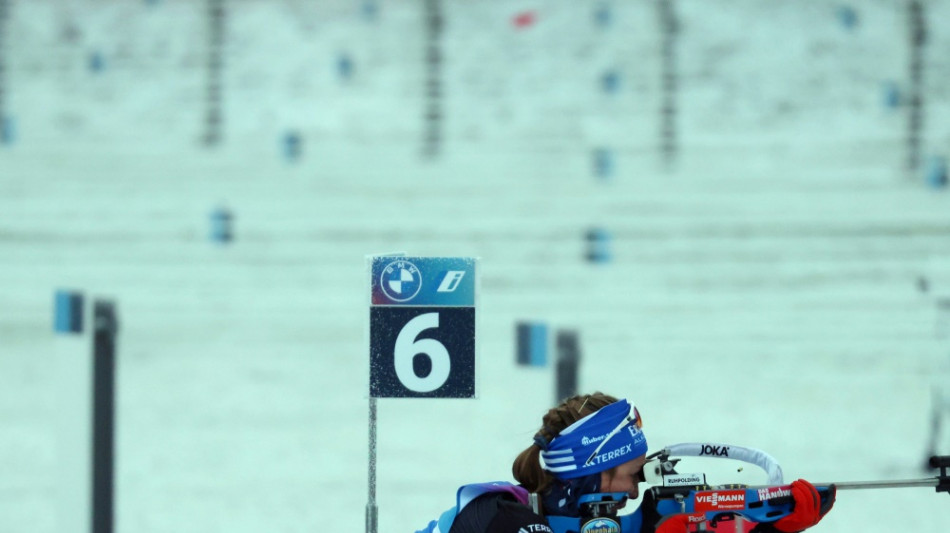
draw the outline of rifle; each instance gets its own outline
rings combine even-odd
[[[658,513],[662,516],[681,513],[692,514],[699,520],[705,519],[705,523],[699,523],[699,531],[705,530],[707,523],[712,530],[719,522],[734,520],[738,517],[757,523],[775,521],[791,513],[794,501],[791,495],[790,485],[782,483],[782,472],[776,461],[764,452],[748,448],[710,444],[681,444],[665,448],[649,456],[643,475],[654,486],[649,489],[656,503]],[[768,476],[767,484],[751,485],[740,483],[717,485],[707,485],[705,473],[680,473],[675,469],[680,460],[673,456],[678,455],[725,457],[761,467]],[[920,487],[934,487],[937,492],[950,492],[950,456],[932,456],[929,461],[930,467],[939,469],[939,475],[931,478],[890,481],[874,481],[814,483],[823,505],[827,503],[832,485],[838,490]]]
[[[697,531],[715,531],[720,523],[741,519],[757,523],[775,521],[791,513],[794,502],[789,485],[784,483],[782,471],[776,460],[764,452],[749,448],[727,445],[686,443],[669,446],[648,456],[644,469],[644,480],[652,486],[647,491],[655,503],[658,514],[664,516],[683,513],[691,515],[696,519]],[[632,523],[632,515],[618,516],[617,512],[627,498],[626,493],[600,493],[581,496],[580,501],[581,519],[553,516],[547,517],[555,532],[600,532],[621,533],[640,529]],[[937,492],[950,492],[950,456],[932,456],[929,461],[931,467],[939,470],[939,475],[929,478],[906,480],[814,483],[823,504],[827,502],[832,484],[838,490],[920,487],[934,487]],[[711,485],[707,482],[705,473],[679,473],[676,468],[684,456],[704,456],[738,461],[739,466],[732,473],[737,483]],[[762,478],[762,473],[767,477],[764,483],[750,484],[742,481]],[[744,468],[750,465],[761,467],[762,472]]]

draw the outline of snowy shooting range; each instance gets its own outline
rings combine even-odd
[[[511,463],[539,429],[541,416],[570,387],[635,399],[652,452],[676,443],[720,443],[763,450],[780,463],[786,478],[824,482],[912,480],[936,475],[926,458],[950,453],[950,225],[946,170],[950,147],[949,1],[767,2],[752,0],[556,1],[370,0],[0,0],[0,533],[93,533],[93,522],[119,533],[305,531],[362,531],[368,511],[369,328],[367,255],[403,250],[413,258],[479,258],[475,398],[378,398],[374,489],[379,532],[416,531],[449,507],[462,483],[511,479]],[[840,491],[833,512],[811,531],[945,532],[947,496],[923,487]],[[96,327],[96,303],[109,303],[119,327]],[[96,346],[114,349],[114,374],[95,366]]]

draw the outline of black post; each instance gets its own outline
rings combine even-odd
[[[207,0],[208,4],[209,41],[207,73],[205,132],[204,141],[206,145],[213,146],[220,142],[222,134],[221,124],[223,120],[222,101],[222,86],[223,54],[225,34],[225,0]]]
[[[925,460],[924,470],[932,468],[928,460],[937,454],[938,449],[938,445],[942,431],[942,419],[944,415],[944,400],[939,390],[934,386],[931,391],[931,410],[930,433],[924,456]]]
[[[926,23],[923,4],[918,0],[911,0],[908,5],[909,11],[910,46],[909,83],[910,97],[909,101],[907,168],[910,176],[914,178],[920,165],[920,148],[923,125],[923,111],[924,101],[923,92],[924,48],[927,38]]]
[[[673,0],[658,0],[661,31],[661,55],[662,59],[661,74],[662,95],[661,112],[661,152],[664,162],[668,167],[673,165],[677,156],[676,105],[677,75],[675,49],[678,27]]]
[[[443,17],[441,0],[425,0],[427,37],[426,46],[426,93],[424,123],[423,154],[428,157],[436,157],[441,150],[442,132],[442,54],[441,37],[443,29]]]
[[[93,362],[92,469],[92,533],[112,533],[114,522],[114,455],[116,339],[118,327],[114,304],[106,301],[96,301],[94,305]]]
[[[558,331],[556,341],[557,352],[556,375],[556,389],[554,403],[558,404],[566,398],[577,394],[578,388],[578,371],[580,360],[580,353],[578,335],[575,331]]]

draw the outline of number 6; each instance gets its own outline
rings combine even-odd
[[[420,315],[413,318],[403,327],[396,339],[394,350],[394,364],[397,377],[407,388],[415,392],[431,392],[442,386],[448,379],[451,366],[450,356],[444,345],[436,339],[415,339],[425,329],[438,328],[439,324],[439,314],[434,312]],[[416,375],[413,364],[414,357],[419,354],[428,356],[431,362],[431,372],[423,378]]]

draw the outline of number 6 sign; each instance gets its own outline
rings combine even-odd
[[[370,397],[415,397],[470,398],[475,396],[475,258],[407,257],[386,256],[371,258],[370,351]]]
[[[400,331],[395,341],[394,358],[395,371],[398,379],[405,387],[415,392],[431,392],[443,386],[450,376],[451,364],[451,358],[445,346],[439,341],[432,338],[418,339],[417,336],[425,329],[437,329],[439,325],[439,314],[435,312],[430,312],[411,318]],[[425,355],[429,357],[430,369],[425,377],[421,377],[417,374],[415,362],[415,355]]]

